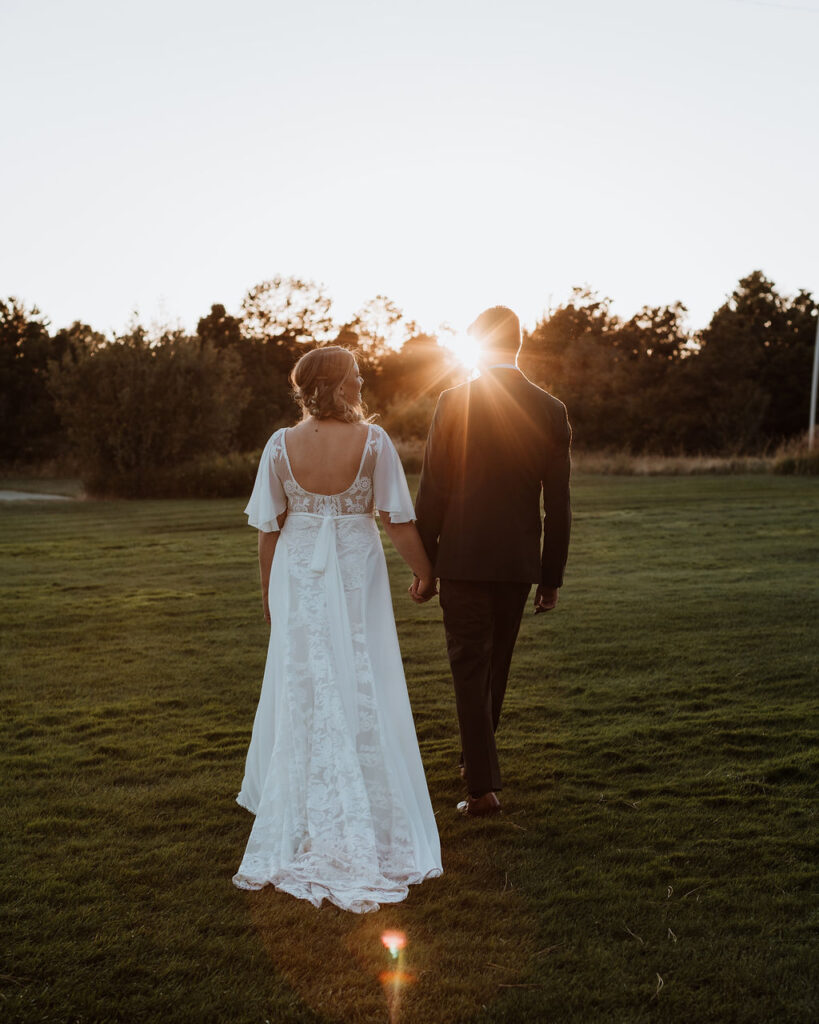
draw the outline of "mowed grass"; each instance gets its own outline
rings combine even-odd
[[[250,895],[231,886],[252,820],[236,803],[266,652],[255,561],[255,534],[244,525],[241,501],[92,502],[4,505],[0,510],[2,654],[2,950],[0,1019],[7,1022],[425,1022],[807,1022],[816,1019],[816,977],[810,902],[815,875],[817,577],[819,480],[751,476],[711,478],[576,478],[573,546],[559,608],[546,616],[525,615],[499,735],[506,812],[501,820],[474,823],[458,818],[457,733],[438,602],[418,608],[404,595],[408,574],[388,549],[396,613],[420,744],[441,836],[445,875],[412,890],[406,902],[363,917],[307,905],[269,889]],[[378,937],[389,927],[408,935],[397,979]]]

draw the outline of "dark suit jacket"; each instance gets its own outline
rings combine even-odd
[[[493,368],[476,379],[441,393],[429,433],[416,503],[417,526],[437,576],[446,579],[530,582],[549,587],[561,587],[568,548],[571,516],[569,490],[571,433],[565,405],[512,368]],[[545,510],[545,524],[541,517],[541,492]]]

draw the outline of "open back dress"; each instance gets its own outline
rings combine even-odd
[[[370,423],[357,476],[349,488],[332,496],[305,491],[294,477],[288,458],[285,428],[275,432],[264,449],[247,512],[249,525],[266,532],[278,530],[278,516],[287,511],[270,570],[269,603],[272,622],[267,660],[238,803],[256,816],[243,858],[233,882],[242,889],[258,889],[268,884],[319,906],[323,899],[359,914],[405,898],[410,884],[441,874],[440,844],[417,742],[398,643],[385,558],[374,514],[376,509],[396,523],[414,521],[414,511],[401,463],[387,433]]]

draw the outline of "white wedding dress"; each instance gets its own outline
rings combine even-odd
[[[324,898],[343,909],[361,913],[405,899],[409,885],[441,874],[440,844],[420,756],[401,661],[384,556],[373,510],[389,513],[392,523],[413,521],[414,511],[399,457],[385,430],[371,423],[356,480],[344,491],[334,495],[311,494],[299,485],[290,469],[284,430],[275,431],[265,447],[246,514],[250,525],[266,532],[278,530],[277,516],[288,511],[272,562],[268,597],[272,622],[267,661],[238,803],[256,816],[243,859],[233,882],[242,889],[258,889],[268,884],[319,906]]]

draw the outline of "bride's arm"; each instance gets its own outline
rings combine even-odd
[[[264,616],[267,623],[271,624],[268,593],[272,562],[282,526],[286,517],[286,512],[278,517],[279,530],[270,532],[258,531],[258,551]]]
[[[391,522],[389,513],[378,511],[386,533],[403,559],[407,564],[415,576],[419,578],[418,593],[424,597],[432,596],[435,590],[435,579],[433,573],[433,568],[414,522],[400,523],[395,524]]]
[[[271,623],[268,594],[269,584],[272,562],[279,535],[279,531],[271,532],[258,531],[258,549],[260,572],[264,616],[267,623]]]

